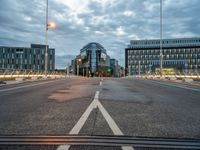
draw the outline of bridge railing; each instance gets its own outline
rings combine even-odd
[[[59,73],[54,71],[50,72],[49,71],[46,75],[44,71],[29,70],[25,69],[27,70],[21,69],[0,69],[0,79],[7,79],[22,78],[30,78],[34,77],[43,78],[60,78],[69,77],[64,73]]]
[[[160,75],[159,73],[150,73],[138,75],[129,75],[126,77],[131,78],[131,77],[138,78],[153,78],[157,79],[155,78],[159,79],[157,78],[168,79],[174,79],[172,78],[181,79],[188,78],[200,80],[200,72],[196,70],[194,70],[187,73],[183,72],[177,72],[173,74],[164,74]]]

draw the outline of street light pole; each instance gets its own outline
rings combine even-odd
[[[77,76],[79,76],[79,64],[77,64]]]
[[[162,73],[163,63],[162,64],[163,59],[162,46],[162,0],[160,0],[160,74],[162,77]]]
[[[140,69],[141,65],[140,67],[140,59],[139,62],[139,76],[141,71]]]
[[[48,68],[48,0],[46,0],[46,22],[45,29],[45,33],[46,37],[45,35],[46,39],[46,43],[45,56],[45,74],[47,74]]]
[[[79,65],[81,61],[81,59],[79,57],[76,61],[77,65],[77,76],[79,76]]]

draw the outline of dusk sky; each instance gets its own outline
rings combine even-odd
[[[121,64],[124,65],[124,50],[132,39],[152,39],[159,38],[159,16],[160,0],[49,0],[49,20],[57,23],[57,28],[49,30],[49,45],[56,49],[56,68],[62,68],[66,67],[68,61],[80,53],[80,49],[88,43],[93,42],[97,42],[104,46],[110,56],[119,60],[121,54]],[[29,47],[31,43],[36,43],[45,44],[45,18],[46,0],[0,0],[0,46],[16,46]],[[200,0],[163,0],[163,37],[166,38],[191,37],[200,37]]]

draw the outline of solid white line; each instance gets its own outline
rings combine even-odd
[[[99,91],[96,91],[94,100],[92,102],[88,107],[79,120],[76,124],[71,130],[69,133],[70,134],[78,134],[86,121],[88,118],[90,114],[93,109],[94,108],[96,107],[98,98],[99,96]]]
[[[185,85],[181,86],[182,85],[178,86],[180,85],[175,85],[172,83],[173,84],[167,83],[162,83],[158,81],[147,80],[161,85],[162,85],[170,87],[170,86],[180,88],[189,90],[198,91],[199,93],[200,89],[193,88],[187,87],[183,86]]]
[[[113,131],[114,135],[124,135],[123,133],[112,118],[100,102],[98,99],[97,104],[97,105],[102,114],[106,120],[108,124],[112,131]],[[121,146],[122,150],[134,150],[134,148],[130,146],[122,146],[122,148]]]
[[[102,86],[102,81],[100,81],[100,86]]]
[[[108,113],[100,102],[101,101],[97,101],[97,105],[102,114],[107,122],[112,131],[113,131],[114,135],[123,135],[122,131],[121,131],[115,122],[112,118]]]
[[[27,85],[15,87],[11,88],[5,89],[0,90],[0,92],[4,92],[18,89],[24,88],[31,87],[35,86],[49,83],[54,82],[59,80],[54,80],[52,81],[44,82],[40,83]]]
[[[122,148],[121,146],[122,150],[134,150],[134,148],[130,146],[122,146]]]
[[[69,133],[70,134],[78,134],[88,118],[92,110],[97,107],[97,101],[99,97],[99,91],[96,91],[94,99],[91,103],[87,108],[86,110],[78,121],[75,125],[71,130]],[[56,149],[59,150],[68,150],[70,147],[70,145],[61,145]],[[60,149],[61,146],[63,149]]]
[[[99,99],[99,91],[96,91],[94,99],[88,107],[81,117],[75,125],[71,130],[69,133],[70,134],[78,134],[82,128],[89,116],[91,112],[94,108],[98,107],[108,124],[112,131],[113,131],[114,135],[124,135],[120,129],[112,118],[100,102]],[[70,145],[61,145],[56,149],[59,150],[68,150],[70,147]],[[121,146],[122,150],[134,150],[134,148],[130,146]]]
[[[59,150],[68,150],[70,147],[70,145],[61,145],[56,149]]]

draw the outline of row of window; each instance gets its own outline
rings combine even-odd
[[[179,48],[181,49],[165,49],[161,52],[164,54],[183,54],[187,53],[188,54],[192,53],[192,54],[196,53],[196,54],[200,53],[200,48],[182,48],[184,49]],[[150,54],[160,54],[160,50],[158,49],[154,50],[156,49],[152,50],[147,49],[145,50],[129,50],[128,52],[129,56],[130,54],[134,55],[143,54],[141,55]]]
[[[185,40],[181,39],[176,39],[178,40],[162,40],[162,43],[165,44],[170,44],[185,43],[196,43],[200,42],[200,39],[183,39]],[[145,40],[137,41],[139,40],[135,41],[131,41],[131,44],[136,45],[147,45],[152,44],[150,45],[156,44],[160,44],[160,41],[158,40]]]
[[[168,62],[166,63],[177,62],[181,62],[190,64],[199,65],[200,65],[200,59],[190,59],[188,60],[163,60],[163,63]],[[142,64],[140,65],[145,64],[151,64],[155,62],[161,62],[158,60],[129,60],[128,62],[129,66],[131,64],[135,65],[133,64]]]
[[[0,55],[0,59],[5,58],[10,58],[14,59],[15,57],[15,59],[20,58],[21,59],[25,58],[32,59],[30,58],[37,59],[35,58],[40,59],[44,59],[45,57],[45,55],[33,55],[23,54],[25,55],[15,54],[16,55],[12,54],[7,54],[3,53],[5,54]],[[51,54],[49,56],[51,60],[53,57],[53,55]]]
[[[163,59],[200,59],[200,54],[196,55],[198,54],[178,54],[180,55],[176,54],[172,54],[174,55],[163,55]],[[139,59],[151,59],[149,60],[154,59],[159,59],[160,57],[160,55],[129,55],[128,57],[129,61],[130,59],[134,59],[138,60]]]
[[[27,69],[40,70],[44,70],[44,65],[25,65],[27,64],[23,65],[16,64],[16,65],[11,64],[13,65],[8,64],[4,65],[6,64],[0,64],[0,68],[15,69]],[[49,69],[52,70],[53,68],[52,64],[51,66],[50,64]]]
[[[44,59],[35,59],[31,60],[23,59],[25,60],[19,59],[0,59],[0,63],[5,64],[44,64]],[[47,62],[50,62],[51,65],[53,62],[53,60],[51,59]]]
[[[0,53],[6,53],[15,54],[13,53],[20,54],[29,54],[27,55],[34,54],[45,54],[45,49],[21,49],[15,48],[17,49],[9,48],[0,48]],[[48,53],[53,54],[54,52],[54,50],[53,49],[49,49],[48,52]]]
[[[148,65],[133,65],[135,66],[129,65],[128,67],[130,72],[130,70],[148,70],[152,69],[152,66]],[[199,68],[199,66],[195,65],[191,65],[185,66],[181,64],[176,64],[180,66],[181,66],[185,69]],[[167,65],[172,65],[170,64],[169,64]],[[157,65],[159,65],[158,63]]]

